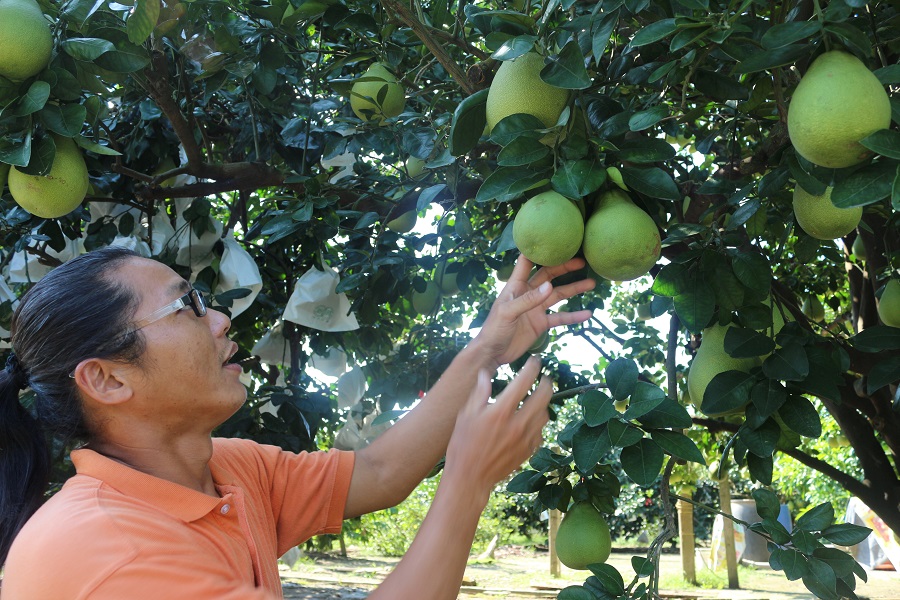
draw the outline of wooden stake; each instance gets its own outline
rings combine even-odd
[[[727,571],[728,575],[728,583],[729,589],[738,589],[739,587],[733,522],[729,519],[723,517],[723,524]],[[723,513],[732,514],[731,503],[730,480],[726,479],[719,482],[720,509]]]
[[[677,508],[679,524],[680,548],[684,580],[696,586],[697,581],[696,577],[695,554],[695,542],[693,516],[693,506],[689,503],[679,500],[677,503]]]
[[[562,516],[561,511],[552,508],[549,512],[549,544],[550,566],[550,574],[555,577],[561,576],[561,568],[559,559],[556,550],[556,538]]]

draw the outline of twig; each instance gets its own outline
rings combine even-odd
[[[673,314],[670,319],[670,326],[666,359],[666,368],[668,392],[669,399],[677,400],[677,391],[678,389],[676,377],[676,356],[678,334],[680,327],[680,320],[677,315]]]
[[[551,397],[551,401],[561,400],[565,400],[569,398],[574,397],[586,392],[598,389],[605,389],[609,387],[604,383],[595,383],[560,391],[556,393]]]

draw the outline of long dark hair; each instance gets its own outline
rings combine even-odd
[[[11,330],[14,357],[0,374],[0,566],[4,563],[15,536],[42,503],[48,485],[51,465],[48,443],[54,437],[66,444],[88,440],[90,433],[84,419],[80,394],[70,374],[81,361],[88,358],[106,358],[138,363],[143,351],[143,337],[137,332],[124,335],[140,300],[128,286],[116,282],[112,274],[128,260],[139,255],[121,248],[104,248],[77,257],[56,268],[34,285],[23,297],[13,315]],[[31,388],[29,407],[20,402],[20,390],[25,387]]]

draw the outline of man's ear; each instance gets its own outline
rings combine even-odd
[[[129,367],[124,364],[104,359],[91,358],[84,360],[77,365],[73,373],[75,382],[83,394],[100,403],[108,405],[119,404],[126,401],[132,397],[133,391],[130,381]]]

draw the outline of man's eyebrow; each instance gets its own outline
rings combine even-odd
[[[189,292],[192,287],[190,283],[186,280],[182,279],[169,286],[170,291],[174,293],[180,292],[185,293]]]

